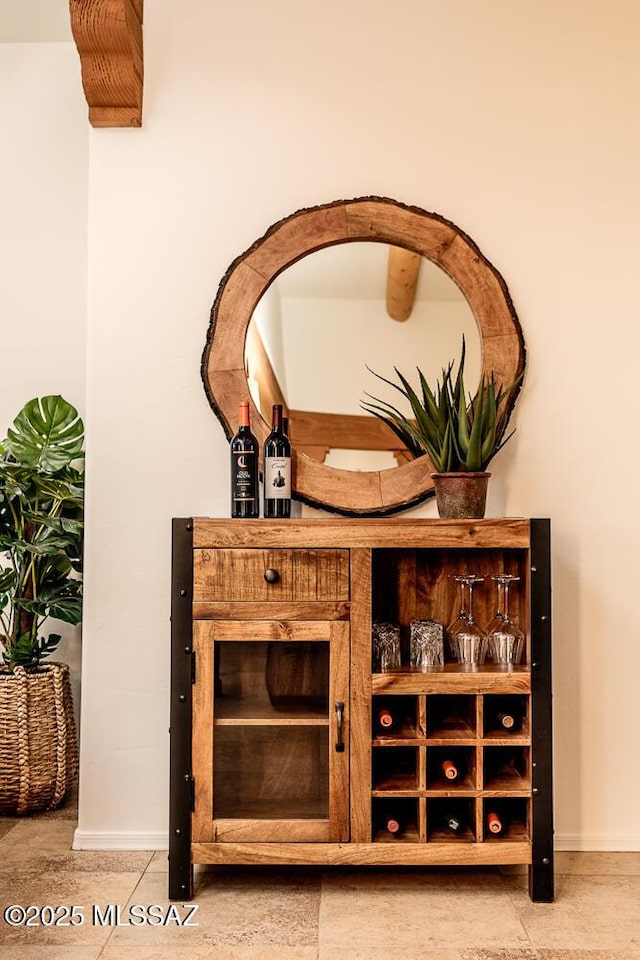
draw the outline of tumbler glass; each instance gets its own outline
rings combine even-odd
[[[389,622],[375,621],[372,626],[373,672],[387,672],[400,668],[400,628],[398,624]]]
[[[444,665],[444,629],[442,624],[432,619],[419,619],[410,622],[410,665],[424,671],[431,666]]]

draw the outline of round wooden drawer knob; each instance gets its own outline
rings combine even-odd
[[[271,568],[267,568],[264,573],[264,578],[266,582],[270,584],[274,584],[278,582],[280,578],[280,575],[277,569]]]

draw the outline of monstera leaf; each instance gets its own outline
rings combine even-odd
[[[12,457],[23,465],[31,466],[43,472],[54,473],[82,455],[84,431],[82,422],[76,409],[59,395],[51,395],[29,401],[20,412],[8,432],[5,448]]]

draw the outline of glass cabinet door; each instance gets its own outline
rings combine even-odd
[[[207,736],[206,757],[194,771],[196,804],[194,816],[194,841],[335,841],[348,839],[348,624],[340,621],[198,621],[195,626],[196,680],[194,691],[194,730],[200,738]],[[202,743],[196,748],[194,741],[194,760],[197,764]]]

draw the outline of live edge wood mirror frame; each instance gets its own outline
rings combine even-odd
[[[525,355],[523,335],[504,280],[468,236],[443,217],[385,198],[370,197],[336,202],[299,211],[277,223],[231,264],[221,283],[212,309],[210,325],[202,361],[202,376],[207,396],[229,439],[235,433],[239,401],[248,400],[251,405],[252,428],[261,446],[270,428],[254,406],[245,374],[245,339],[254,308],[269,286],[282,271],[305,255],[331,245],[357,241],[375,241],[411,250],[438,264],[461,289],[475,317],[481,341],[482,371],[494,371],[499,383],[510,384],[524,371]],[[311,505],[346,515],[359,516],[383,516],[409,507],[433,495],[432,468],[425,456],[386,470],[363,472],[350,471],[324,465],[296,448],[296,411],[289,411],[293,457],[293,497]],[[305,418],[331,416],[305,413]],[[348,417],[350,421],[373,418]]]

